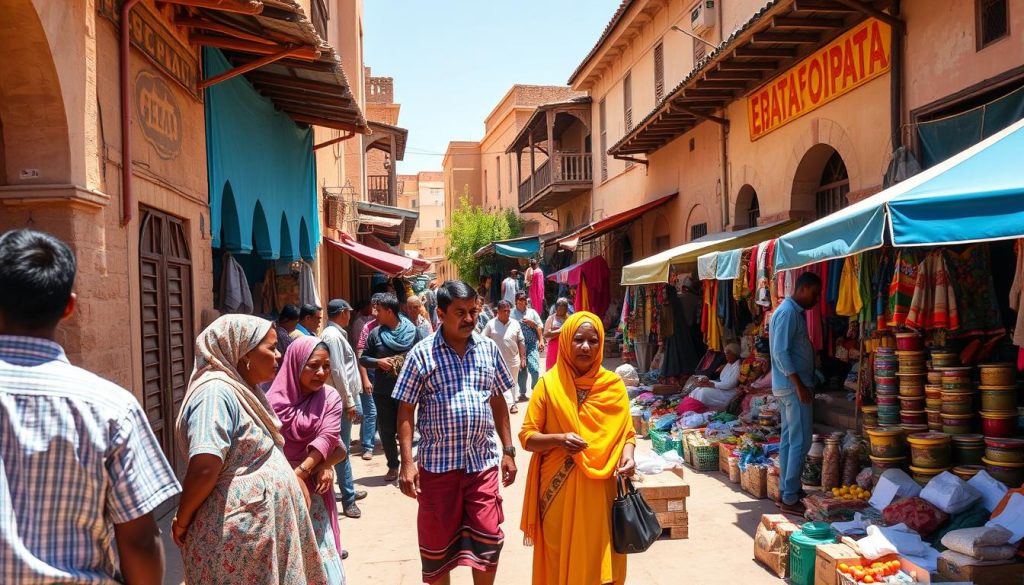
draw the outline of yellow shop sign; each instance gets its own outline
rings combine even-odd
[[[755,140],[839,97],[874,78],[888,72],[891,67],[891,28],[877,19],[868,19],[804,59],[798,64],[760,88],[748,97],[747,104],[749,127],[751,140]]]

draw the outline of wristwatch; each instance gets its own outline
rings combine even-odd
[[[503,454],[507,456],[512,457],[514,458],[516,454],[516,450],[514,446],[508,446],[503,448]]]

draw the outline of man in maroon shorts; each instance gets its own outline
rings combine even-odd
[[[498,484],[499,472],[505,488],[514,482],[516,471],[508,411],[502,394],[516,386],[494,342],[474,332],[478,314],[475,291],[462,281],[447,281],[436,292],[440,328],[408,352],[392,396],[399,401],[398,429],[401,452],[400,488],[404,494],[419,500],[418,531],[424,583],[449,584],[451,570],[460,565],[472,567],[475,585],[493,585],[504,536],[499,524],[504,521]],[[411,455],[416,406],[420,408],[418,466]],[[504,448],[499,453],[495,430]]]

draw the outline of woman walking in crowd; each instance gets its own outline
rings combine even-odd
[[[217,318],[197,339],[194,371],[175,426],[179,451],[189,460],[179,510],[172,523],[173,540],[182,548],[185,582],[250,585],[265,585],[299,583],[328,584],[307,508],[308,494],[290,466],[281,449],[284,444],[279,421],[256,385],[273,379],[278,367],[277,337],[271,322],[252,316],[233,314]]]
[[[520,323],[524,339],[526,352],[526,364],[518,371],[519,401],[526,402],[530,382],[536,385],[540,376],[539,352],[543,348],[542,321],[537,311],[527,306],[527,296],[526,292],[519,292],[516,297],[515,307],[510,315]]]
[[[529,467],[521,526],[526,544],[534,546],[532,584],[537,585],[623,585],[626,575],[626,556],[613,552],[611,544],[611,506],[616,494],[617,476],[632,476],[636,467],[633,458],[635,442],[625,385],[617,375],[601,366],[604,338],[603,324],[595,314],[583,311],[568,317],[562,327],[557,364],[543,376],[533,392],[519,436],[524,449],[533,453]]]
[[[266,397],[281,422],[281,433],[285,440],[283,450],[297,477],[303,481],[311,495],[310,512],[317,545],[330,584],[339,585],[345,582],[341,559],[342,552],[338,527],[338,514],[333,488],[335,476],[334,465],[342,461],[347,455],[339,434],[344,402],[334,387],[325,384],[331,371],[328,346],[317,337],[302,337],[291,344],[282,361],[281,368]]]
[[[569,315],[569,302],[567,298],[563,297],[556,300],[554,312],[551,313],[545,323],[543,334],[544,338],[547,342],[546,364],[545,369],[549,370],[556,364],[560,344],[559,341],[559,335],[564,323]]]

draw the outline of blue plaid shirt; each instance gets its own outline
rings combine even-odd
[[[421,436],[418,451],[418,463],[429,472],[438,473],[461,469],[469,473],[477,473],[497,466],[501,462],[490,399],[514,388],[515,384],[494,342],[474,332],[470,338],[466,354],[462,357],[446,343],[439,330],[418,344],[408,354],[391,397],[419,407],[418,426]]]
[[[139,403],[129,392],[69,363],[60,345],[39,338],[0,336],[0,584],[15,585],[66,583],[114,584],[118,582],[116,555],[112,548],[113,526],[144,516],[181,490],[172,469],[162,453]]]

